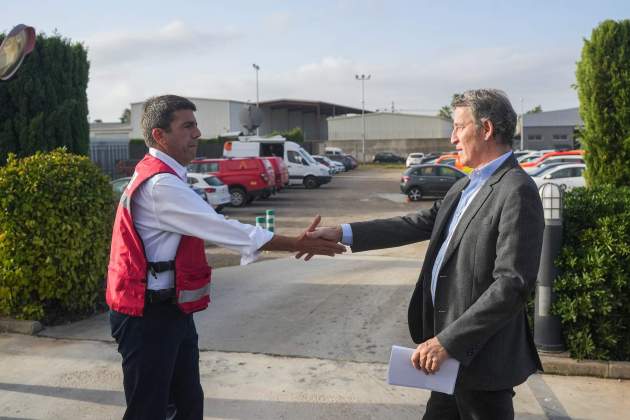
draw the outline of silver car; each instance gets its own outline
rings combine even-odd
[[[209,174],[193,173],[188,173],[188,183],[192,185],[194,188],[204,190],[206,201],[218,212],[220,211],[231,202],[231,197],[228,186],[223,183],[218,177]]]
[[[586,165],[582,163],[562,163],[560,164],[554,164],[542,168],[537,172],[530,174],[538,187],[546,183],[552,183],[557,184],[566,188],[566,190],[570,190],[576,187],[585,187],[585,180],[583,175]]]

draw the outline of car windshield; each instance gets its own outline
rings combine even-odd
[[[559,163],[552,163],[538,167],[535,171],[533,171],[529,174],[533,177],[538,177],[549,171],[551,169],[561,164]]]
[[[213,176],[211,177],[205,177],[204,180],[208,185],[213,186],[220,186],[224,185],[222,181],[218,178]]]

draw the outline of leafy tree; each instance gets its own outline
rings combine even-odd
[[[89,131],[87,97],[86,93],[89,65],[85,48],[80,43],[73,43],[57,34],[49,37],[40,33],[37,37],[35,48],[25,59],[20,69],[10,80],[0,82],[0,165],[5,164],[9,153],[13,153],[18,157],[29,156],[38,151],[48,151],[64,146],[72,153],[87,155],[89,148]],[[4,39],[4,35],[0,34],[0,42]]]
[[[530,110],[525,113],[527,114],[533,114],[543,112],[541,105],[538,105],[536,106]]]
[[[294,129],[283,131],[278,131],[274,130],[270,135],[271,136],[279,135],[286,138],[287,140],[292,141],[298,143],[303,143],[304,139],[303,131],[298,127],[292,128]]]
[[[129,108],[125,108],[120,118],[119,117],[121,123],[129,123],[130,121],[131,111]]]
[[[585,125],[581,132],[581,143],[586,151],[585,159],[587,166],[586,177],[589,185],[611,184],[617,186],[630,185],[630,122],[630,20],[613,21],[606,20],[593,30],[590,40],[585,39],[580,60],[577,64],[576,76],[578,93],[580,104],[580,114]]]
[[[448,120],[452,120],[452,110],[450,106],[449,106],[446,105],[441,108],[440,109],[437,115],[437,116]]]

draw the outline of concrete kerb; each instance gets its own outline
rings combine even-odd
[[[44,327],[39,321],[23,320],[18,320],[4,317],[0,317],[0,332],[16,333],[28,335],[34,335],[41,331]]]
[[[567,354],[554,355],[541,353],[540,356],[542,362],[544,373],[568,376],[587,376],[604,378],[609,379],[630,379],[630,362],[589,360],[578,360],[570,358]]]
[[[586,360],[578,360],[570,358],[568,353],[553,354],[547,353],[540,353],[540,357],[544,368],[544,373],[567,376],[584,376],[597,377],[609,379],[630,379],[630,362]],[[4,317],[0,317],[0,332],[24,334],[27,335],[36,335],[45,328],[39,321],[19,320]]]

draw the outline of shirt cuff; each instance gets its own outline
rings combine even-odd
[[[250,236],[254,243],[255,249],[241,254],[240,265],[247,265],[257,260],[260,254],[259,249],[273,238],[274,233],[260,227],[256,227],[256,229],[252,232]]]
[[[341,243],[344,245],[348,246],[352,246],[353,242],[353,235],[352,230],[350,224],[341,224],[342,232],[342,238]]]

